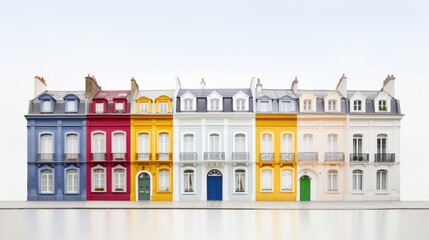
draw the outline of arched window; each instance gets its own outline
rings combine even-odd
[[[113,180],[112,178],[113,184],[113,191],[116,192],[125,192],[126,190],[126,170],[123,168],[114,168],[113,171]]]
[[[105,160],[106,150],[106,143],[105,134],[100,132],[99,132],[92,134],[92,144],[91,148],[92,156],[92,160]]]
[[[121,132],[115,132],[117,133],[113,133],[112,146],[112,160],[125,160],[126,156],[126,149],[125,134]]]
[[[237,192],[245,192],[246,190],[246,171],[243,169],[236,169],[235,172],[235,184],[234,191]]]
[[[159,170],[159,174],[158,181],[159,179],[158,185],[159,191],[169,191],[170,189],[170,176],[169,178],[170,173],[169,173],[170,171],[166,169],[161,169],[163,170]]]
[[[292,191],[293,187],[293,171],[289,169],[282,169],[281,172],[281,191]]]
[[[51,134],[42,134],[40,137],[39,159],[41,161],[54,161],[54,154],[53,135]]]
[[[353,170],[352,175],[353,179],[352,180],[352,187],[353,191],[362,191],[363,189],[363,171],[361,170]]]
[[[54,193],[53,189],[54,181],[53,170],[49,169],[44,169],[40,171],[40,193],[45,194],[49,194]]]
[[[274,159],[273,147],[273,143],[272,134],[270,133],[263,133],[261,137],[261,153],[260,160],[263,161],[273,161]]]
[[[137,153],[138,160],[149,160],[150,158],[150,153],[149,138],[149,134],[145,133],[139,133],[138,136],[138,155]]]
[[[66,193],[71,194],[75,194],[79,193],[79,181],[78,170],[74,169],[69,169],[67,170],[66,171]]]
[[[379,191],[387,191],[387,171],[385,170],[379,170],[377,171],[376,182],[376,190]]]
[[[184,192],[187,193],[193,193],[195,190],[194,186],[195,184],[195,174],[194,170],[191,170],[189,169],[184,171],[183,180],[184,178]]]
[[[170,160],[169,147],[169,134],[167,133],[161,133],[159,134],[158,145],[159,155],[158,159],[161,160]]]
[[[105,192],[106,190],[106,178],[105,169],[103,168],[93,168],[92,171],[92,191],[95,192]]]
[[[338,191],[338,172],[335,170],[330,170],[328,171],[327,186],[327,190],[330,191]]]
[[[262,175],[261,178],[261,191],[272,191],[272,170],[268,169],[265,169],[261,171]]]
[[[67,134],[66,137],[65,156],[65,160],[68,161],[78,161],[79,159],[79,146],[78,135],[76,134]]]

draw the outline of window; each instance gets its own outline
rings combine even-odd
[[[106,191],[105,186],[106,179],[105,174],[105,169],[103,168],[94,168],[92,172],[92,191],[99,191],[103,192]]]
[[[338,138],[337,134],[329,134],[328,137],[328,152],[338,152]]]
[[[210,110],[215,111],[220,110],[220,100],[218,99],[211,99],[210,102]]]
[[[95,104],[96,110],[95,112],[98,113],[103,113],[104,111],[104,104],[102,103],[97,103]]]
[[[267,101],[260,101],[259,104],[259,112],[269,112],[269,102]]]
[[[362,101],[360,100],[355,100],[353,103],[353,110],[356,111],[362,111]]]
[[[159,135],[159,146],[158,144],[159,150],[159,160],[169,160],[169,135],[166,133],[162,133],[160,134]]]
[[[379,111],[387,111],[387,101],[385,100],[379,100]]]
[[[235,137],[234,142],[235,148],[235,152],[246,152],[246,148],[245,143],[246,139],[244,134],[236,134]]]
[[[352,190],[355,191],[362,191],[363,189],[363,171],[361,170],[353,170],[352,175]]]
[[[362,135],[358,134],[354,134],[356,135],[353,135],[353,153],[356,154],[361,154],[362,152]]]
[[[273,151],[273,142],[272,135],[268,133],[264,133],[263,135],[262,133],[261,149],[261,153],[260,160],[263,161],[270,161],[274,160]]]
[[[184,178],[183,176],[184,182],[184,192],[188,193],[192,193],[194,192],[194,188],[195,178],[194,170],[185,170],[184,173]]]
[[[40,193],[45,194],[49,194],[54,192],[53,189],[53,170],[47,169],[45,169],[40,171]]]
[[[126,147],[125,138],[125,134],[123,133],[114,133],[113,135],[112,144],[112,148],[113,160],[125,160]]]
[[[51,101],[49,100],[42,100],[42,112],[52,112],[51,107]]]
[[[54,161],[54,152],[53,139],[53,135],[51,134],[42,134],[40,138],[40,147],[39,151],[40,155],[40,161]]]
[[[291,110],[291,101],[280,101],[279,108],[279,112],[290,112]]]
[[[377,153],[380,154],[385,154],[386,152],[387,145],[386,147],[387,141],[387,135],[385,134],[381,134],[377,135]]]
[[[67,100],[66,103],[66,111],[69,112],[77,112],[77,104],[75,100]]]
[[[170,184],[169,177],[169,170],[160,170],[159,173],[159,184],[158,182],[159,191],[169,191],[169,182]]]
[[[93,135],[92,144],[92,148],[93,160],[105,160],[105,155],[106,151],[105,146],[105,134],[103,133],[94,133]]]
[[[286,133],[284,134],[282,134],[281,151],[281,153],[293,153],[293,143],[292,134]]]
[[[138,136],[138,160],[149,160],[150,157],[149,156],[150,151],[149,150],[149,134],[145,133],[140,133]]]
[[[310,111],[312,110],[312,106],[310,105],[312,105],[312,101],[308,99],[307,99],[303,101],[304,105],[304,111]]]
[[[312,152],[313,150],[313,136],[310,134],[304,134],[303,137],[303,144],[304,152]]]
[[[125,192],[126,190],[126,173],[125,169],[121,168],[115,168],[117,169],[113,169],[113,191],[116,192]]]
[[[66,136],[66,146],[65,153],[66,157],[65,160],[67,161],[71,160],[75,160],[75,161],[79,160],[78,157],[79,152],[78,135],[76,134],[69,134],[67,135]]]
[[[282,171],[281,169],[281,191],[292,191],[292,181],[293,183],[292,176],[292,170],[287,169],[283,169]]]
[[[162,113],[167,113],[168,111],[168,103],[166,102],[160,102],[159,105],[159,112]]]
[[[237,111],[241,111],[246,110],[246,100],[241,98],[240,98],[236,100],[236,109]]]
[[[337,103],[336,105],[337,101],[335,100],[328,100],[328,111],[336,111],[336,107]]]
[[[338,191],[337,180],[337,175],[338,175],[337,171],[333,170],[329,170],[328,172],[328,176],[327,183],[328,183],[327,190],[330,191]]]
[[[386,191],[387,189],[387,171],[385,170],[378,170],[377,173],[376,186],[376,190],[381,191]]]
[[[118,112],[124,112],[124,103],[122,102],[116,102],[115,105],[115,111]]]
[[[146,102],[141,103],[139,104],[140,108],[140,113],[148,113],[149,109],[149,104]]]
[[[265,170],[262,170],[261,185],[261,191],[272,191],[272,171],[267,169],[263,169]]]
[[[245,192],[246,190],[246,180],[245,178],[246,174],[245,170],[241,169],[236,169],[235,172],[235,184],[234,191],[237,192]]]
[[[185,134],[184,137],[184,152],[188,152],[190,153],[195,151],[194,148],[194,135],[190,134]]]
[[[209,151],[212,152],[220,152],[220,135],[218,134],[210,134],[209,139]]]
[[[183,110],[186,111],[192,111],[193,109],[193,99],[187,98],[189,99],[184,99],[183,102],[184,103]]]
[[[66,171],[66,193],[71,194],[75,194],[79,193],[79,181],[78,170],[74,169],[70,169]]]

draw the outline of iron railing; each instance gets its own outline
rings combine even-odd
[[[317,162],[318,160],[318,153],[316,152],[302,152],[298,153],[298,161],[307,162]]]
[[[232,160],[249,160],[249,152],[232,152]]]
[[[195,152],[180,152],[180,160],[183,161],[190,161],[197,160],[197,153]]]
[[[151,153],[136,153],[136,159],[139,160],[151,160]]]
[[[55,158],[55,154],[53,153],[39,153],[38,156],[38,161],[43,162],[53,162]]]
[[[294,161],[294,153],[280,153],[280,161],[287,162]]]
[[[111,155],[111,159],[114,161],[122,161],[126,160],[126,153],[112,153]]]
[[[325,152],[324,157],[325,157],[325,161],[332,162],[343,162],[345,159],[344,152]]]
[[[393,153],[376,153],[375,156],[375,162],[395,162],[395,154]]]
[[[351,153],[350,156],[350,162],[368,162],[369,160],[369,154],[367,153]]]
[[[269,162],[274,161],[274,153],[260,153],[260,161],[265,162]]]
[[[169,161],[167,160],[172,160],[172,154],[170,153],[157,153],[157,159],[160,160]]]
[[[91,153],[91,160],[96,161],[105,161],[106,159],[106,153]]]
[[[223,152],[204,152],[204,160],[225,160],[225,153]]]
[[[65,153],[64,156],[64,161],[69,162],[76,162],[80,161],[80,154],[78,153]]]

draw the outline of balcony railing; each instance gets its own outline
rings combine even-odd
[[[344,153],[342,152],[325,152],[325,161],[332,162],[343,162],[345,160]]]
[[[180,160],[183,161],[190,161],[197,160],[197,153],[195,152],[181,152],[180,155]]]
[[[204,160],[225,160],[225,153],[223,152],[204,152]]]
[[[265,162],[269,162],[274,161],[274,153],[260,153],[260,161]]]
[[[172,160],[172,154],[170,153],[157,153],[157,159],[160,160],[169,161],[167,160]]]
[[[367,153],[351,153],[350,156],[350,162],[368,162],[369,160],[369,154]]]
[[[136,153],[136,159],[139,160],[151,160],[151,153]]]
[[[294,161],[294,153],[280,153],[280,161],[287,162]]]
[[[91,159],[94,161],[105,161],[106,159],[106,153],[91,153]]]
[[[302,152],[298,153],[298,161],[307,162],[317,162],[318,160],[318,153],[316,152]]]
[[[249,152],[233,152],[232,155],[232,160],[249,160]]]
[[[38,156],[38,161],[43,162],[53,162],[55,158],[55,154],[53,153],[39,153]]]
[[[76,162],[80,161],[80,154],[78,153],[65,153],[64,156],[64,161],[69,162]]]
[[[395,162],[395,154],[393,153],[376,153],[375,156],[375,162]]]
[[[112,157],[110,158],[114,161],[122,161],[126,160],[126,153],[112,153],[111,155]]]

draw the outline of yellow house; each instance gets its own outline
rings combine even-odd
[[[131,117],[131,188],[130,201],[172,201],[173,181],[173,129],[172,98],[175,91],[164,90],[160,91],[154,90],[148,90],[144,91],[138,91],[132,106],[133,110]]]
[[[296,161],[297,157],[297,114],[284,114],[256,113],[256,139],[255,143],[256,155],[256,201],[296,201],[297,183],[296,181],[297,167]]]

